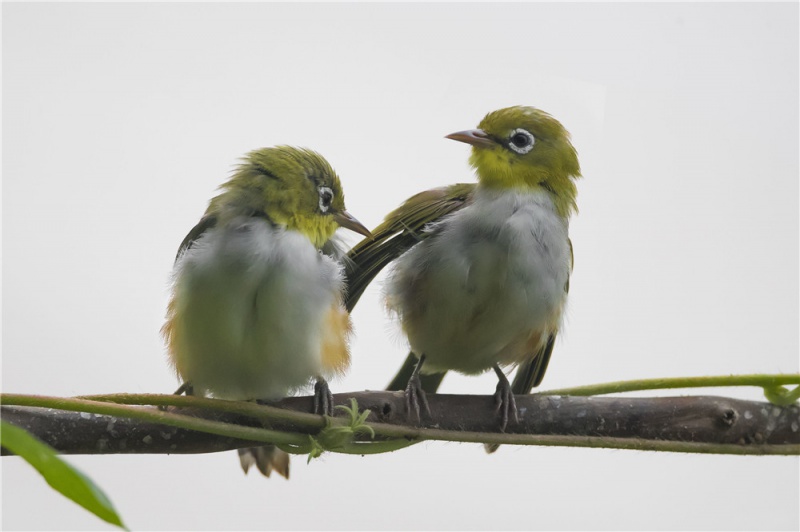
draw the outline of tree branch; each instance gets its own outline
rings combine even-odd
[[[603,447],[688,452],[715,452],[731,454],[800,454],[800,405],[785,406],[713,396],[694,396],[647,398],[559,396],[542,394],[517,396],[520,424],[511,423],[506,432],[500,434],[492,396],[429,394],[431,417],[424,415],[420,425],[407,422],[402,392],[360,392],[334,395],[336,405],[345,405],[355,397],[361,410],[372,410],[367,422],[375,431],[377,440],[403,439],[407,441],[437,440],[491,443]],[[149,394],[100,396],[77,399],[65,399],[3,394],[2,418],[24,428],[64,454],[168,453],[207,453],[257,445],[280,433],[285,445],[297,445],[326,426],[323,417],[311,415],[312,397],[289,397],[270,406],[199,398]],[[342,452],[368,452],[369,443],[355,443]],[[131,407],[124,404],[174,405],[164,412],[152,407]],[[58,410],[30,405],[58,405]],[[86,409],[103,414],[86,414]],[[363,434],[356,440],[369,441]],[[333,423],[345,423],[338,416]]]

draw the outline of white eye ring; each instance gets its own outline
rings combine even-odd
[[[526,130],[521,128],[517,128],[511,132],[508,138],[508,147],[512,150],[519,154],[525,154],[531,151],[535,143],[535,138],[531,133]]]
[[[331,188],[322,186],[318,187],[319,199],[319,208],[322,213],[327,213],[333,200],[334,194]]]

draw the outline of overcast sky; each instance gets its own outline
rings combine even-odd
[[[406,197],[427,188],[475,179],[467,164],[468,147],[442,137],[475,126],[488,111],[516,104],[537,106],[556,116],[571,133],[583,167],[578,199],[580,212],[570,226],[576,255],[568,313],[543,389],[638,378],[798,371],[798,4],[515,4],[151,4],[3,4],[3,391],[64,396],[108,392],[172,392],[177,385],[158,332],[163,320],[171,266],[178,245],[244,152],[278,143],[305,146],[322,152],[342,177],[348,210],[371,228]],[[78,456],[67,458],[105,488],[131,529],[695,529],[799,529],[800,476],[797,458],[709,456],[507,446],[488,457],[478,445],[430,443],[388,455],[361,457],[328,454],[310,464],[296,457],[290,481],[242,475],[234,452],[194,456]],[[379,278],[354,311],[353,365],[347,377],[331,383],[334,392],[383,388],[406,354],[405,338],[383,312]],[[36,473],[17,458],[2,458],[3,529],[109,529],[105,524],[50,490]],[[448,376],[443,392],[491,394],[497,380],[492,373],[478,377]],[[711,391],[760,400],[758,389]]]

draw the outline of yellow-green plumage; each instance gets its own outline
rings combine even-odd
[[[397,261],[387,284],[389,306],[398,313],[416,355],[425,354],[428,371],[454,369],[468,373],[510,362],[522,365],[513,386],[514,393],[526,393],[541,381],[549,360],[564,304],[572,258],[566,231],[569,216],[577,210],[575,179],[581,176],[577,156],[564,127],[547,113],[530,107],[513,107],[489,113],[475,130],[459,132],[447,136],[473,145],[470,161],[477,173],[478,185],[455,185],[416,195],[390,214],[376,230],[374,239],[366,239],[351,251],[352,264],[348,265],[348,283],[357,298],[372,278],[389,262]],[[389,387],[399,389],[406,383],[417,358],[411,355]],[[503,319],[518,319],[517,313],[504,313],[509,304],[530,315],[530,326],[510,327]],[[441,381],[442,374],[423,376],[425,390],[435,390]],[[528,306],[513,294],[518,290],[528,293],[528,298],[542,298],[542,305]],[[493,358],[490,344],[499,346]],[[511,293],[505,279],[513,284]]]
[[[560,216],[567,217],[577,212],[576,196],[577,190],[574,180],[580,176],[580,168],[576,152],[570,141],[570,135],[560,123],[546,112],[530,107],[513,107],[489,113],[477,127],[488,133],[489,137],[496,141],[496,146],[488,148],[473,148],[469,161],[475,169],[481,186],[505,190],[516,189],[528,190],[543,187],[549,191]],[[536,139],[536,145],[529,153],[521,156],[505,146],[509,132],[521,127],[533,134]]]
[[[323,378],[343,372],[349,364],[348,340],[350,318],[343,304],[344,287],[339,259],[323,254],[321,249],[329,247],[336,228],[342,225],[368,235],[368,231],[346,212],[340,179],[324,158],[310,150],[283,146],[252,151],[208,205],[205,215],[181,243],[174,269],[173,292],[163,330],[171,362],[181,379],[200,394],[229,399],[276,399],[317,379],[320,389],[328,390]],[[242,454],[243,468],[254,462],[266,475],[272,466],[287,474],[288,458],[275,451]]]
[[[424,231],[427,224],[461,208],[469,202],[476,185],[468,183],[462,183],[418,193],[407,200],[400,207],[388,214],[383,222],[372,231],[372,236],[361,241],[348,252],[348,260],[344,262],[348,287],[346,301],[347,310],[352,310],[368,285],[382,269],[415,244],[428,235]]]
[[[220,187],[222,192],[211,200],[206,215],[215,214],[223,220],[245,210],[260,210],[266,213],[272,221],[291,230],[296,230],[306,235],[316,247],[321,248],[333,235],[338,226],[334,218],[319,213],[317,189],[321,186],[330,187],[334,195],[330,208],[332,212],[345,211],[344,196],[339,178],[326,160],[314,151],[280,145],[279,147],[256,150],[246,156],[245,161],[230,179]]]

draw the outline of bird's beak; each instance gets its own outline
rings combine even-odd
[[[486,132],[480,129],[475,129],[471,130],[466,130],[450,134],[445,137],[451,139],[467,143],[478,148],[488,148],[496,146],[498,144],[493,140],[492,140]]]
[[[342,211],[334,213],[333,217],[340,227],[346,228],[368,237],[372,236],[369,230],[355,218],[346,211]]]

